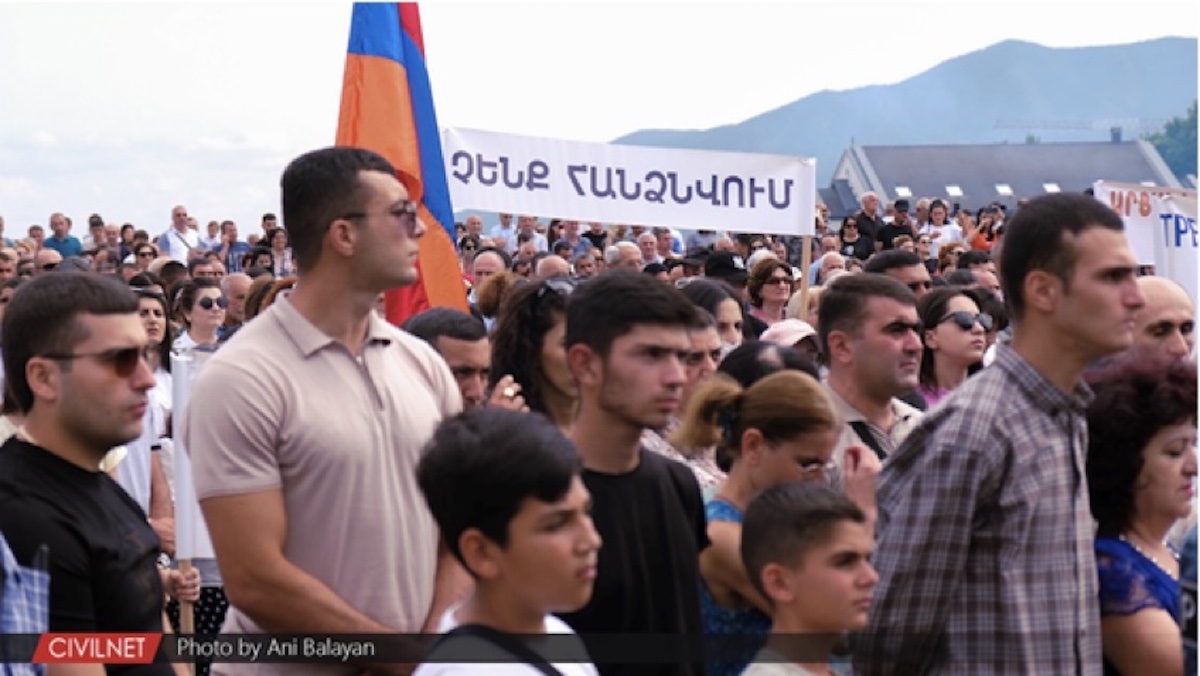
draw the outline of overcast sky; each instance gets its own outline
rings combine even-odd
[[[278,175],[289,159],[334,138],[350,15],[349,3],[11,3],[0,0],[0,210],[12,238],[57,210],[70,215],[80,235],[91,212],[157,232],[166,227],[172,205],[183,202],[201,220],[232,218],[251,231],[263,211],[278,211]],[[897,83],[956,56],[1012,38],[1058,47],[1121,44],[1170,35],[1197,36],[1197,11],[1191,2],[973,1],[940,2],[741,2],[434,2],[421,4],[426,50],[440,125],[601,142],[644,128],[700,128],[735,123],[821,90]]]

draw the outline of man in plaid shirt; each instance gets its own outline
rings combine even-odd
[[[956,390],[943,405],[928,414],[885,465],[878,489],[879,523],[876,566],[881,576],[868,628],[855,640],[856,671],[865,674],[975,673],[980,674],[1100,674],[1102,662],[1093,533],[1084,466],[1087,443],[1084,413],[1092,394],[1080,379],[1086,364],[1131,345],[1135,315],[1145,302],[1135,280],[1137,263],[1124,236],[1121,219],[1105,205],[1083,195],[1054,194],[1032,200],[1010,221],[1001,263],[1004,292],[1016,324],[1011,346],[1002,346],[995,362]]]

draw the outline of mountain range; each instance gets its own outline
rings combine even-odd
[[[817,158],[818,185],[826,185],[841,154],[852,144],[875,145],[974,144],[1109,140],[1112,128],[1119,127],[1125,140],[1158,131],[1171,118],[1184,116],[1197,96],[1197,38],[1167,37],[1131,44],[1057,49],[1012,39],[949,60],[899,83],[861,87],[842,91],[824,90],[735,124],[703,130],[640,130],[614,140],[622,144],[807,156]]]

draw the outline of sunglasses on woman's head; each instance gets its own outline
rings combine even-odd
[[[548,292],[552,292],[562,296],[569,296],[575,289],[577,282],[573,279],[566,277],[553,277],[544,279],[537,293],[537,298],[540,299]]]

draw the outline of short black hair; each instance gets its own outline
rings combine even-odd
[[[709,312],[715,316],[719,305],[726,300],[734,300],[742,311],[744,316],[744,305],[741,299],[731,286],[719,279],[693,278],[680,290],[683,294],[692,304]]]
[[[950,272],[943,277],[947,285],[960,287],[971,286],[977,284],[977,280],[973,272],[967,269],[957,269]]]
[[[870,273],[885,273],[890,270],[922,265],[920,257],[914,252],[898,249],[889,249],[877,253],[867,260],[862,271]]]
[[[416,470],[417,480],[446,545],[465,567],[459,541],[464,531],[474,528],[501,547],[507,547],[510,523],[528,497],[547,503],[561,500],[569,490],[573,478],[581,473],[582,463],[576,447],[542,414],[517,412],[499,408],[479,407],[443,421],[426,447]]]
[[[565,343],[568,348],[577,344],[584,344],[606,359],[613,342],[641,325],[674,326],[686,329],[696,321],[693,305],[682,293],[650,276],[626,268],[607,271],[580,284],[574,293],[567,309],[568,318]]]
[[[993,258],[989,252],[985,251],[971,249],[964,252],[960,255],[957,264],[957,270],[969,270],[972,266],[992,262]]]
[[[483,322],[475,316],[453,308],[438,307],[429,309],[412,316],[402,324],[401,329],[427,342],[436,348],[438,338],[444,336],[452,339],[473,342],[487,338],[487,331]]]
[[[311,271],[319,259],[325,234],[333,221],[349,213],[360,211],[366,198],[365,190],[360,178],[360,172],[373,171],[395,176],[397,171],[384,157],[372,151],[356,147],[338,146],[314,150],[295,158],[286,168],[281,176],[282,209],[284,224],[298,268]]]
[[[814,546],[824,543],[838,524],[846,521],[862,524],[866,522],[865,515],[845,494],[824,484],[812,482],[794,482],[776,485],[763,491],[749,503],[743,519],[740,549],[742,562],[755,589],[769,600],[762,583],[762,570],[771,562],[790,568],[796,568],[805,554]]]
[[[747,388],[767,375],[777,371],[790,369],[801,371],[820,381],[819,370],[812,360],[795,348],[759,340],[747,340],[731,351],[721,361],[717,370],[735,379],[743,388]]]
[[[818,334],[822,355],[830,355],[828,339],[830,333],[835,330],[857,335],[867,315],[867,304],[872,297],[888,298],[907,305],[916,306],[916,298],[912,291],[903,283],[885,274],[865,272],[859,274],[841,275],[825,285],[820,297],[818,311],[819,320]]]
[[[133,291],[117,277],[90,272],[67,271],[60,273],[37,276],[21,285],[14,294],[4,314],[2,330],[2,348],[7,387],[20,411],[28,413],[33,406],[34,396],[26,378],[26,366],[30,359],[43,354],[70,354],[78,344],[90,338],[88,332],[79,321],[79,314],[102,315],[137,314],[138,302]],[[70,369],[70,361],[63,361],[63,369]]]
[[[1078,256],[1073,239],[1087,230],[1098,227],[1120,232],[1124,231],[1123,221],[1110,207],[1086,195],[1062,193],[1038,196],[1023,206],[1005,225],[1005,237],[1000,259],[1000,276],[1004,295],[1012,319],[1019,322],[1025,310],[1024,286],[1026,277],[1034,270],[1043,270],[1059,278],[1068,288]]]
[[[195,268],[201,266],[207,266],[212,264],[213,260],[207,257],[195,258],[189,260],[186,268],[189,276],[193,276],[195,272]]]

